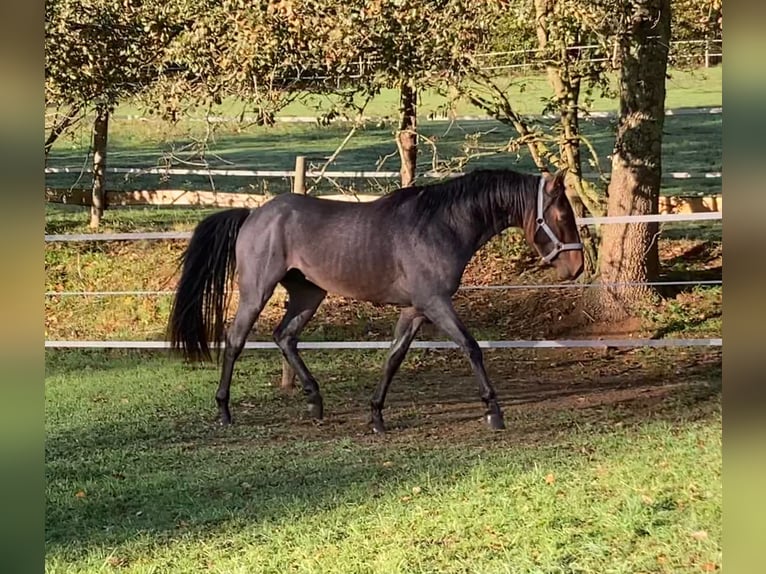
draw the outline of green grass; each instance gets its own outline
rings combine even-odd
[[[308,124],[278,124],[272,127],[228,125],[219,125],[204,158],[214,168],[288,170],[293,168],[295,155],[307,155],[311,165],[319,166],[335,151],[347,134],[347,127],[339,125],[321,127]],[[110,128],[109,165],[115,167],[162,166],[170,156],[187,157],[185,148],[203,135],[204,125],[185,121],[173,127],[163,122],[124,119],[125,112],[138,113],[129,107],[116,113]],[[685,171],[698,175],[721,170],[722,146],[722,119],[720,115],[699,114],[666,117],[663,168],[664,172]],[[465,120],[454,123],[424,120],[426,115],[444,103],[432,94],[425,94],[420,110],[424,117],[419,129],[426,136],[436,140],[439,160],[447,160],[461,154],[462,147],[475,134],[482,132],[482,145],[505,144],[516,135],[512,130],[498,122]],[[109,189],[217,189],[222,191],[281,192],[289,190],[290,182],[285,178],[258,180],[250,178],[183,176],[123,176],[109,175]],[[332,165],[332,170],[399,170],[393,137],[394,123],[386,121],[379,124],[369,123],[354,135]],[[667,108],[721,105],[721,68],[693,72],[673,72],[668,83]],[[49,166],[74,168],[85,165],[87,148],[90,144],[90,132],[87,124],[81,131],[57,143],[49,158]],[[608,173],[610,166],[607,158],[614,144],[613,119],[594,119],[583,123],[583,131],[592,142],[600,158],[600,168]],[[721,192],[721,180],[701,177],[687,180],[667,180],[663,182],[663,194],[705,194]],[[522,113],[538,113],[542,108],[542,99],[548,90],[543,77],[520,78],[528,85],[525,91],[515,95]],[[535,168],[524,149],[517,154],[507,154],[470,161],[467,168],[501,166],[527,170]],[[336,182],[345,188],[361,192],[382,192],[396,183],[389,180],[343,180]],[[88,186],[89,176],[68,175],[48,175],[45,182],[53,187]],[[392,93],[385,92],[374,103],[375,114],[392,117],[396,107]],[[421,167],[431,166],[432,148],[423,142],[419,149]],[[615,110],[615,100],[600,100],[593,110]],[[311,109],[292,107],[284,112],[288,115],[307,115]],[[587,168],[589,178],[596,178],[597,170],[593,165]],[[319,191],[337,191],[333,185],[326,184]],[[232,112],[232,104],[227,104],[220,112]],[[479,113],[475,110],[461,108],[460,113]],[[183,165],[174,160],[175,167]]]
[[[491,434],[480,425],[478,403],[470,421],[440,427],[428,417],[442,408],[414,392],[406,381],[436,367],[419,359],[405,364],[399,385],[399,406],[390,408],[391,421],[413,412],[413,427],[396,430],[384,439],[372,440],[359,416],[381,363],[382,353],[311,353],[308,360],[324,385],[329,418],[322,428],[301,419],[302,399],[278,396],[268,384],[278,375],[279,364],[271,354],[253,353],[239,363],[234,394],[235,426],[224,430],[212,422],[215,366],[191,367],[156,356],[127,353],[48,352],[46,359],[46,571],[50,573],[98,572],[465,572],[564,573],[702,572],[721,563],[721,456],[720,369],[646,410],[630,402],[549,411],[522,404],[507,408],[508,432]],[[465,378],[463,395],[473,402],[471,381]],[[501,395],[512,391],[501,385]]]

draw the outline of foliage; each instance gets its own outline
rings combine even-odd
[[[722,35],[723,14],[722,9],[722,0],[674,0],[672,7],[672,27],[674,40],[687,40],[720,39]]]
[[[140,93],[158,79],[164,65],[164,51],[181,29],[185,14],[184,3],[164,0],[48,0],[45,4],[45,95],[50,143],[94,106],[110,109],[126,99]]]

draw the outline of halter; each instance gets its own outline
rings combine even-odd
[[[554,245],[554,249],[546,255],[541,255],[543,262],[550,263],[560,252],[570,250],[583,250],[583,243],[562,243],[557,237],[553,231],[544,220],[543,200],[544,194],[545,178],[541,176],[538,188],[537,201],[537,213],[535,235],[540,228],[545,232]]]

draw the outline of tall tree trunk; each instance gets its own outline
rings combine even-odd
[[[109,110],[104,105],[96,108],[96,117],[94,123],[93,168],[93,176],[92,199],[90,227],[95,229],[99,227],[105,207],[105,194],[107,150]]]
[[[585,217],[588,213],[587,205],[592,203],[585,194],[582,181],[582,169],[579,136],[579,100],[581,80],[579,75],[574,75],[567,69],[570,57],[576,59],[565,46],[561,46],[560,51],[561,65],[550,62],[546,64],[547,75],[557,102],[564,139],[561,149],[561,158],[568,169],[569,175],[566,190],[567,195],[577,217]],[[537,23],[536,30],[539,49],[544,51],[548,45],[549,39],[548,23],[553,13],[555,0],[535,0],[536,19]],[[595,242],[588,227],[584,226],[579,229],[584,248],[585,258],[584,279],[589,279],[595,274],[597,262],[597,250]]]
[[[402,81],[400,89],[400,123],[397,135],[397,145],[401,162],[400,172],[401,176],[401,186],[406,187],[411,185],[415,179],[417,163],[417,129],[416,106],[417,93],[414,83],[410,78]]]
[[[658,210],[661,175],[661,148],[664,119],[665,85],[670,34],[670,0],[636,0],[628,17],[628,29],[620,38],[620,108],[608,195],[608,216],[655,214]],[[599,289],[597,295],[597,310],[603,319],[617,319],[637,314],[643,304],[650,300],[653,290],[649,287],[623,284],[656,280],[659,270],[658,223],[630,223],[626,224],[608,224],[603,227],[599,269],[601,282],[622,284]]]

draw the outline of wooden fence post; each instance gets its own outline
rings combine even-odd
[[[294,183],[293,188],[293,193],[306,194],[305,181],[305,175],[306,171],[305,164],[305,156],[296,156],[295,165]]]
[[[305,179],[305,156],[296,156],[295,165],[295,169],[292,193],[306,194]],[[283,356],[282,361],[282,368],[281,389],[286,390],[291,390],[295,388],[295,384],[296,374],[293,368],[289,364]],[[285,301],[285,309],[289,302]]]

